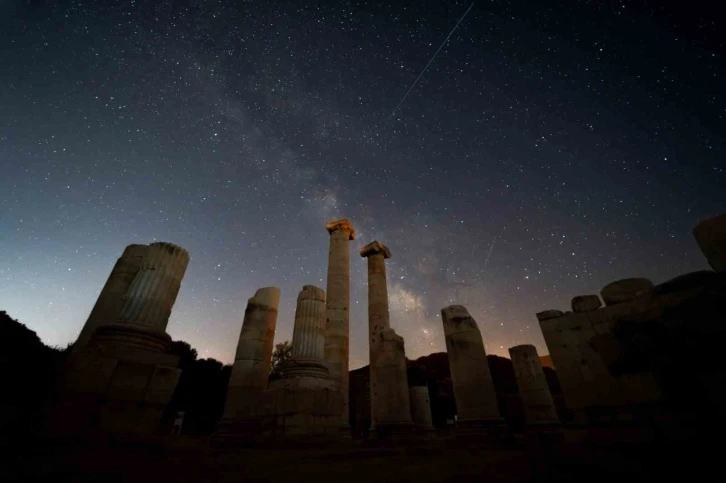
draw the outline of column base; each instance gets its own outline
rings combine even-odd
[[[436,434],[432,427],[426,427],[410,422],[400,422],[396,423],[376,423],[374,428],[371,428],[371,432],[374,436],[374,439],[378,441],[395,442],[403,442],[422,441],[435,438]]]
[[[178,358],[166,353],[170,340],[169,335],[127,325],[119,324],[97,328],[86,346],[70,356],[58,385],[58,399],[46,412],[49,431],[59,436],[81,435],[95,432],[104,433],[145,434],[153,433],[158,427],[165,407],[171,398],[182,371],[177,368]]]

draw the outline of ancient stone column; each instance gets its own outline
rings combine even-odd
[[[379,363],[387,363],[386,358],[380,357],[383,330],[390,330],[390,321],[385,264],[385,259],[390,258],[391,252],[386,246],[376,240],[361,249],[360,255],[368,259],[368,296],[370,383],[371,421],[373,426],[386,422],[397,422],[396,419],[407,415],[394,416],[387,413],[391,410],[390,406],[394,401],[399,399],[404,392],[408,392],[408,387],[406,375],[404,370],[403,378],[406,382],[402,387],[384,387],[384,383],[379,377]],[[401,361],[394,361],[390,364],[397,372],[401,365]],[[390,377],[385,383],[389,384],[401,378],[398,376]],[[405,371],[405,353],[403,359],[403,366]],[[410,421],[410,415],[403,421]]]
[[[234,419],[243,419],[252,413],[257,395],[266,389],[271,366],[271,360],[280,294],[280,289],[276,287],[266,287],[257,290],[254,296],[248,300],[228,388],[224,417]]]
[[[325,292],[320,288],[310,285],[305,285],[298,296],[295,317],[291,358],[295,361],[309,360],[314,361],[323,361],[325,353],[325,321],[326,317],[325,298]]]
[[[558,417],[545,375],[536,349],[533,345],[519,345],[509,349],[510,356],[512,361],[519,391],[524,406],[527,423],[531,425],[542,424],[554,424],[558,422]]]
[[[141,262],[147,251],[147,245],[132,244],[126,247],[123,253],[114,266],[80,334],[73,347],[73,351],[76,352],[85,347],[95,329],[102,325],[115,323],[118,315],[124,303],[123,297],[128,290],[134,278],[137,274],[141,266]]]
[[[117,318],[117,323],[125,323],[137,326],[144,326],[153,331],[164,332],[168,323],[172,308],[178,294],[182,280],[189,262],[189,255],[186,250],[170,243],[156,242],[149,245],[146,254],[142,260],[140,269],[123,298],[124,304]]]
[[[326,292],[327,296],[326,307],[325,354],[325,361],[329,368],[330,376],[339,383],[345,402],[343,418],[348,421],[349,336],[350,258],[349,241],[355,239],[355,231],[349,220],[341,219],[327,224],[326,228],[330,235],[330,242]]]
[[[476,424],[501,421],[495,392],[480,331],[475,321],[464,306],[458,305],[453,305],[442,309],[441,313],[450,368],[457,408],[458,418],[458,424]]]
[[[411,416],[414,424],[422,429],[433,429],[429,391],[427,386],[411,386],[409,389],[410,394]]]
[[[710,266],[717,272],[722,272],[726,271],[726,214],[722,214],[717,216],[703,221],[696,225],[693,230],[693,234],[701,250],[706,257]]]
[[[375,359],[371,362],[371,366],[376,365],[376,391],[371,393],[371,406],[376,408],[375,413],[372,413],[372,417],[378,437],[387,437],[390,432],[412,425],[404,342],[403,338],[397,335],[393,329],[387,328],[380,331],[380,338],[377,351],[374,355]]]

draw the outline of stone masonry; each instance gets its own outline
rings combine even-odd
[[[517,383],[524,408],[526,420],[529,425],[554,424],[559,422],[553,400],[536,348],[532,345],[519,345],[509,349]]]

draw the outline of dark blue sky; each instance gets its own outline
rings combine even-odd
[[[690,233],[699,220],[726,211],[726,110],[723,23],[706,1],[672,10],[658,2],[567,2],[552,8],[525,2],[477,1],[393,117],[392,112],[470,2],[330,2],[316,8],[303,2],[229,1],[95,2],[5,2],[0,5],[0,307],[36,331],[46,343],[64,345],[76,337],[117,257],[127,244],[163,240],[188,248],[192,258],[167,330],[173,337],[189,341],[204,357],[232,360],[247,299],[260,287],[274,284],[283,290],[276,341],[291,339],[295,297],[304,283],[324,287],[328,238],[325,221],[349,217],[359,233],[352,252],[351,368],[367,363],[366,271],[357,249],[376,238],[390,247],[389,280],[392,325],[405,339],[410,358],[445,349],[438,310],[451,303],[465,304],[480,325],[488,352],[506,356],[508,347],[528,342],[547,352],[533,313],[550,308],[567,309],[572,296],[594,292],[619,277],[646,276],[657,282],[707,266]]]

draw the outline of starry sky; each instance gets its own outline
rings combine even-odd
[[[368,363],[366,263],[357,250],[376,238],[394,253],[387,266],[392,327],[404,337],[410,359],[445,349],[439,309],[452,303],[465,304],[480,326],[488,353],[506,356],[508,347],[527,342],[547,353],[534,313],[549,308],[568,309],[572,296],[598,292],[605,284],[622,277],[643,276],[657,282],[708,266],[690,233],[699,220],[726,211],[726,72],[721,18],[708,2],[691,2],[677,11],[658,2],[633,1],[587,2],[476,1],[397,110],[397,106],[472,2],[415,0],[395,2],[173,1],[2,1],[0,12],[0,308],[30,327],[48,344],[64,346],[76,338],[118,256],[127,244],[166,241],[185,247],[192,258],[166,331],[198,349],[200,356],[232,362],[247,300],[260,287],[274,285],[283,290],[275,341],[291,339],[296,295],[305,283],[325,288],[328,242],[325,221],[349,217],[359,234],[351,246],[351,369]]]

